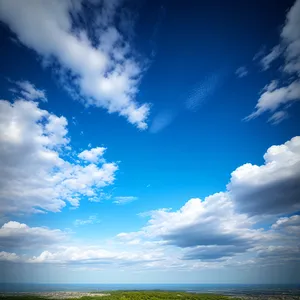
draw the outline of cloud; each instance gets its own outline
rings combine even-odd
[[[280,218],[272,225],[272,229],[279,231],[286,235],[286,234],[300,237],[300,215],[294,215],[290,217],[284,217]]]
[[[247,121],[257,117],[263,113],[267,111],[274,112],[280,107],[285,104],[286,104],[300,100],[300,80],[294,80],[290,85],[281,87],[274,88],[274,82],[271,82],[270,86],[273,88],[267,88],[261,95],[255,107],[255,111],[244,119]]]
[[[222,80],[223,75],[224,76],[223,72],[219,71],[219,72],[212,73],[214,74],[208,76],[203,80],[197,84],[195,86],[189,93],[189,94],[185,103],[186,109],[190,110],[191,111],[197,111],[200,105],[215,93],[215,92],[220,85]]]
[[[81,159],[91,163],[95,163],[99,162],[99,161],[102,157],[106,149],[107,148],[101,147],[97,147],[89,150],[84,150],[83,152],[79,153],[78,157]]]
[[[265,56],[262,58],[261,58],[260,62],[262,66],[262,69],[265,71],[270,68],[272,62],[276,60],[281,55],[282,51],[280,45],[274,46],[270,53]]]
[[[278,80],[273,80],[261,94],[255,107],[255,111],[245,118],[244,120],[248,121],[266,112],[271,112],[273,115],[268,121],[276,124],[288,117],[287,113],[283,112],[281,108],[284,105],[289,104],[289,106],[300,100],[300,33],[299,29],[300,19],[300,0],[296,0],[294,4],[290,9],[287,14],[285,23],[281,30],[280,37],[281,39],[279,45],[276,45],[269,54],[261,59],[263,70],[269,69],[273,61],[281,56],[283,57],[283,65],[281,69],[282,75],[290,77],[288,83],[279,84]],[[282,111],[276,114],[278,109]]]
[[[300,207],[299,199],[300,197],[300,137],[297,136],[283,144],[270,147],[267,151],[264,156],[265,163],[261,166],[253,165],[248,163],[241,166],[232,172],[230,182],[227,187],[236,206],[239,210],[250,215],[279,214],[289,213],[297,211]]]
[[[248,75],[248,71],[246,67],[245,66],[241,66],[243,67],[239,67],[236,71],[235,74],[240,78],[242,78]]]
[[[0,159],[2,175],[0,179],[0,189],[1,209],[2,213],[32,213],[49,211],[58,212],[68,203],[76,208],[82,198],[93,197],[105,187],[112,184],[115,178],[115,173],[118,168],[116,163],[78,163],[77,156],[72,155],[67,126],[68,122],[63,116],[59,117],[39,108],[37,102],[18,100],[13,103],[0,99]]]
[[[113,203],[118,204],[124,204],[129,203],[138,199],[137,197],[131,196],[121,196],[113,198],[115,199]]]
[[[117,29],[114,23],[118,18],[117,12],[122,2],[117,0],[96,2],[88,1],[82,5],[82,1],[63,1],[55,0],[50,2],[30,0],[25,3],[17,0],[2,0],[0,4],[0,19],[14,32],[21,43],[33,50],[44,59],[44,65],[51,65],[54,59],[56,66],[56,72],[66,89],[76,98],[81,99],[86,106],[102,107],[110,113],[117,113],[142,130],[148,127],[146,122],[149,112],[149,104],[140,105],[134,100],[138,90],[138,85],[145,68],[137,59],[129,44]]]
[[[12,253],[4,251],[0,251],[0,262],[17,262],[21,261],[21,259],[16,253]]]
[[[268,120],[271,124],[276,125],[278,124],[289,117],[288,113],[285,111],[278,111],[274,113]]]
[[[87,225],[92,224],[96,224],[102,222],[98,219],[97,215],[92,215],[90,216],[86,219],[77,219],[74,221],[74,225],[77,226]]]
[[[166,127],[172,123],[176,116],[176,113],[171,111],[164,111],[159,113],[154,117],[154,118],[150,128],[150,132],[152,133],[156,133],[162,130]]]
[[[110,251],[97,247],[89,246],[91,247],[78,247],[73,246],[69,247],[63,247],[63,249],[59,251],[53,252],[47,251],[43,251],[39,256],[35,256],[27,260],[27,262],[32,263],[45,263],[68,264],[92,264],[93,266],[98,265],[105,264],[103,265],[109,264],[124,265],[128,264],[129,265],[138,263],[142,263],[159,260],[161,257],[160,253],[153,252],[151,253],[143,253],[139,252],[135,253],[123,252],[118,252]]]
[[[226,193],[217,193],[206,198],[202,201],[197,198],[191,199],[181,208],[175,212],[163,209],[150,212],[150,219],[147,225],[140,232],[124,233],[119,234],[118,238],[129,242],[138,238],[155,239],[159,239],[164,241],[164,245],[171,245],[186,249],[183,255],[183,259],[187,260],[194,259],[216,259],[242,252],[254,246],[253,242],[260,237],[255,230],[249,229],[252,224],[246,215],[235,213],[233,204]]]
[[[245,164],[235,170],[231,175],[231,180],[227,186],[227,191],[214,194],[203,199],[193,198],[186,202],[179,210],[163,209],[151,211],[143,215],[150,218],[148,223],[137,232],[122,232],[115,237],[128,245],[135,241],[139,245],[157,242],[163,248],[176,247],[183,250],[176,254],[184,261],[197,260],[204,262],[219,262],[219,266],[226,265],[230,258],[230,264],[251,259],[255,263],[263,264],[260,257],[256,257],[256,253],[260,250],[260,256],[269,254],[273,257],[276,251],[268,252],[271,246],[277,249],[278,258],[283,253],[280,247],[286,247],[291,253],[295,253],[298,248],[298,238],[300,231],[299,216],[280,217],[289,213],[294,213],[300,210],[299,202],[300,192],[299,186],[300,178],[300,137],[295,137],[282,145],[270,147],[264,156],[265,164],[261,166]],[[270,227],[260,228],[261,222],[266,222],[266,216],[271,220],[276,220]],[[270,258],[266,264],[276,264],[276,261]]]
[[[18,81],[14,83],[18,86],[19,90],[13,89],[11,90],[14,92],[20,94],[22,98],[33,101],[36,100],[40,100],[44,102],[46,102],[48,101],[44,90],[37,89],[33,84],[28,81]]]
[[[0,229],[0,249],[24,248],[31,248],[33,249],[37,247],[49,246],[62,241],[66,238],[67,234],[59,229],[52,230],[44,227],[30,227],[25,224],[14,221],[9,221],[3,225]]]

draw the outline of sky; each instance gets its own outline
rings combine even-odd
[[[49,1],[33,0],[0,0],[0,165],[0,282],[77,283],[299,283],[300,273],[300,104],[300,1],[246,1],[82,0]]]

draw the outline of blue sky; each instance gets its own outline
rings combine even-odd
[[[0,0],[1,70],[0,86],[1,96],[0,124],[1,134],[0,158],[3,174],[1,181],[0,238],[1,281],[18,282],[179,283],[294,283],[299,275],[300,148],[299,125],[300,74],[299,21],[300,1],[246,2],[238,4],[234,1],[145,1],[97,0],[53,2]]]

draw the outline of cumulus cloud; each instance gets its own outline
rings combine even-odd
[[[116,200],[112,201],[116,204],[124,204],[129,203],[138,199],[137,197],[131,196],[120,196],[113,198]]]
[[[298,238],[300,230],[299,216],[283,217],[280,216],[299,211],[300,207],[299,199],[300,195],[299,183],[300,179],[300,137],[295,137],[281,145],[270,147],[264,156],[265,164],[261,166],[246,164],[236,169],[231,175],[231,180],[227,187],[227,191],[214,194],[202,200],[197,198],[191,199],[184,204],[179,210],[161,209],[152,211],[143,215],[149,217],[148,223],[137,232],[125,232],[118,234],[116,238],[128,245],[134,242],[140,246],[147,242],[158,242],[161,247],[176,247],[183,250],[178,254],[183,261],[196,260],[208,262],[219,261],[222,266],[230,259],[230,264],[235,262],[239,265],[246,259],[262,265],[261,257],[268,255],[279,258],[283,251],[284,246],[292,254],[297,252],[299,247]],[[277,220],[268,228],[260,228],[259,224],[267,215],[270,220]],[[267,264],[276,264],[276,260],[270,258]]]
[[[280,36],[281,39],[279,45],[275,46],[270,53],[260,60],[264,70],[268,70],[274,60],[281,56],[283,57],[283,65],[281,69],[284,75],[290,76],[289,84],[279,84],[278,81],[272,81],[263,92],[260,96],[253,112],[243,120],[248,121],[266,112],[269,112],[273,114],[268,121],[277,124],[288,117],[288,114],[282,110],[282,106],[291,105],[300,99],[300,83],[299,79],[300,73],[300,32],[299,28],[300,22],[300,0],[296,0],[294,4],[290,9],[287,14],[285,23],[281,31]],[[279,108],[280,112],[276,113]]]
[[[122,2],[117,0],[96,2],[90,1],[77,1],[40,1],[32,0],[24,2],[16,0],[2,0],[0,4],[0,19],[14,32],[21,43],[37,52],[44,60],[45,65],[49,64],[54,59],[60,67],[56,72],[69,92],[76,98],[82,99],[85,105],[105,108],[110,113],[117,113],[142,130],[147,127],[146,121],[149,113],[149,104],[139,105],[135,100],[138,87],[144,68],[136,58],[134,52],[130,47],[129,43],[115,25],[115,21],[119,19],[117,13],[120,9]]]
[[[36,100],[40,100],[44,102],[46,102],[48,101],[44,90],[41,90],[35,87],[36,86],[28,81],[18,81],[14,83],[17,85],[18,89],[12,89],[13,92],[20,95],[21,97],[27,100],[32,100],[32,101]]]
[[[297,136],[283,144],[270,147],[267,151],[264,156],[265,163],[261,166],[253,165],[249,163],[243,165],[232,172],[230,182],[227,187],[233,200],[239,210],[251,215],[270,214],[281,214],[294,212],[300,209],[299,196],[300,198],[300,137]]]
[[[0,159],[2,175],[0,179],[0,189],[1,213],[41,212],[50,211],[56,212],[61,210],[67,202],[73,206],[78,206],[81,199],[85,197],[93,197],[106,186],[114,183],[115,173],[118,168],[115,163],[93,163],[83,164],[77,163],[76,157],[72,157],[70,150],[70,140],[68,136],[67,121],[63,116],[57,116],[39,108],[37,102],[18,100],[13,103],[0,99]]]
[[[251,226],[251,222],[246,215],[235,213],[233,204],[226,193],[219,193],[208,197],[202,201],[197,198],[189,200],[182,208],[174,212],[164,209],[150,212],[150,219],[148,223],[140,232],[126,233],[122,233],[118,235],[119,239],[130,241],[131,240],[143,237],[151,239],[160,239],[164,241],[164,245],[171,245],[187,249],[183,257],[185,259],[210,259],[209,252],[211,253],[211,257],[218,258],[245,251],[253,246],[253,241],[259,238],[256,231],[249,229]]]
[[[80,153],[79,154],[78,156],[79,158],[91,163],[97,163],[103,155],[106,149],[107,148],[101,147],[97,147],[89,150],[85,150]]]
[[[3,225],[0,229],[0,249],[17,248],[30,248],[47,246],[60,242],[66,238],[66,233],[58,229],[53,230],[43,227],[30,227],[25,224],[14,221],[9,221]]]
[[[245,66],[241,66],[243,67],[239,67],[236,71],[235,74],[240,78],[242,78],[248,75],[248,71],[246,67]]]
[[[19,257],[16,253],[12,253],[4,251],[0,251],[0,262],[20,262],[21,260],[20,255]]]

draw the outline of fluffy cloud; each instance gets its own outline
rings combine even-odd
[[[300,205],[299,201],[300,195],[300,137],[296,136],[284,144],[270,147],[264,156],[265,164],[261,166],[253,165],[249,163],[243,165],[235,170],[231,175],[231,180],[227,187],[231,197],[235,203],[236,207],[241,211],[251,215],[272,214],[281,214],[294,212],[300,209]]]
[[[20,262],[21,260],[21,259],[16,253],[12,253],[4,251],[0,251],[0,262]]]
[[[182,261],[197,260],[205,262],[219,261],[223,265],[230,259],[230,265],[234,262],[238,264],[237,256],[241,261],[250,260],[262,264],[261,258],[270,255],[267,264],[276,264],[276,260],[282,255],[284,246],[293,256],[298,250],[299,244],[298,239],[300,230],[299,215],[276,219],[279,215],[296,212],[300,209],[299,201],[300,193],[299,185],[300,179],[300,137],[294,137],[283,145],[273,146],[269,148],[264,156],[265,164],[261,166],[246,164],[238,168],[232,173],[231,180],[227,187],[227,191],[212,195],[202,200],[195,198],[188,201],[178,210],[163,209],[152,211],[144,215],[151,217],[146,225],[138,232],[124,232],[117,235],[117,239],[128,245],[133,244],[140,245],[158,242],[161,247],[176,247],[183,250],[177,255]],[[267,215],[270,220],[277,220],[274,224],[264,228],[259,228],[260,223]],[[270,259],[276,255],[277,259]]]
[[[107,148],[101,147],[97,147],[89,150],[84,150],[83,152],[79,153],[78,157],[81,159],[85,160],[85,161],[93,163],[97,163],[102,157],[106,149]]]
[[[63,208],[67,202],[74,206],[78,206],[81,199],[85,197],[93,197],[104,187],[113,183],[118,166],[114,163],[94,163],[84,164],[76,163],[77,159],[71,155],[67,127],[67,121],[63,116],[59,117],[39,108],[37,102],[19,100],[12,103],[1,99],[0,104],[0,159],[2,175],[0,179],[0,197],[2,213],[40,212],[49,211],[57,212]]]
[[[134,124],[139,128],[144,130],[147,126],[146,121],[150,107],[146,104],[140,105],[136,103],[135,96],[138,90],[138,86],[143,70],[141,64],[135,59],[128,43],[114,24],[122,1],[115,0],[111,1],[85,1],[84,6],[81,1],[42,1],[30,0],[25,3],[17,0],[2,0],[0,4],[0,19],[14,32],[21,43],[34,50],[44,58],[46,64],[54,58],[59,64],[61,68],[57,72],[63,81],[65,86],[73,96],[83,98],[85,104],[104,108],[110,113],[116,113],[127,118],[130,123]],[[71,76],[73,80],[67,80]],[[84,23],[86,28],[81,27]]]
[[[126,265],[139,264],[148,262],[157,261],[162,259],[161,253],[154,252],[152,253],[145,253],[139,252],[135,253],[129,252],[120,252],[110,251],[97,247],[89,246],[91,247],[63,247],[63,249],[55,252],[43,251],[39,256],[35,256],[27,260],[27,262],[32,263],[47,263],[70,264],[88,264],[99,265],[103,264],[105,265],[109,264]]]
[[[291,76],[289,85],[284,84],[280,85],[273,80],[262,93],[255,107],[255,111],[244,119],[249,120],[255,118],[265,112],[270,112],[274,115],[268,120],[275,124],[287,118],[287,113],[281,110],[280,112],[276,112],[276,110],[281,109],[282,106],[290,105],[300,100],[300,83],[299,79],[300,73],[300,33],[299,29],[300,21],[300,0],[296,0],[296,1],[287,14],[285,23],[282,29],[280,36],[281,40],[279,45],[275,46],[270,53],[261,59],[261,61],[264,70],[267,70],[275,59],[282,55],[284,62],[283,67],[281,68],[285,75]]]
[[[4,224],[0,229],[0,249],[3,248],[7,249],[10,248],[33,248],[37,246],[41,247],[59,242],[66,238],[66,233],[62,231],[57,229],[53,230],[47,228],[41,227],[30,227],[25,224],[13,221],[11,221]]]
[[[129,241],[137,238],[160,239],[164,241],[164,245],[171,245],[187,249],[184,255],[183,259],[200,259],[219,258],[245,251],[253,246],[253,242],[259,238],[257,231],[249,229],[251,226],[251,222],[246,215],[235,213],[233,205],[226,193],[219,193],[208,197],[202,201],[197,198],[189,200],[180,210],[174,212],[167,210],[159,210],[150,212],[150,219],[148,223],[140,232],[132,233],[122,233],[118,235],[118,238]]]

